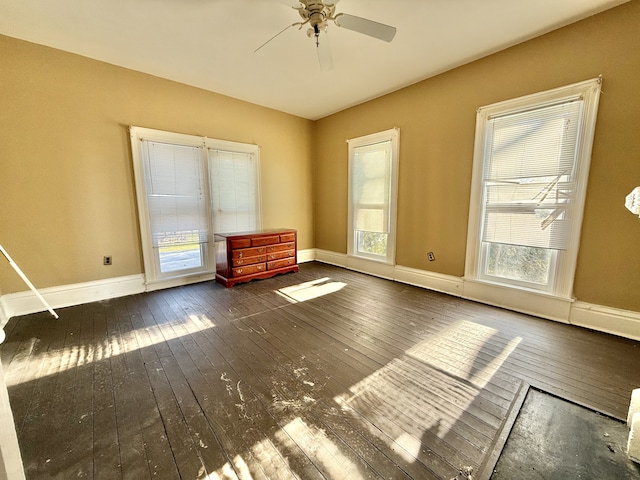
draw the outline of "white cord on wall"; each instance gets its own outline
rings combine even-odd
[[[9,263],[27,285],[36,296],[53,316],[57,319],[60,318],[48,303],[37,290],[18,266],[13,260],[5,249],[0,244],[0,252],[8,259]]]

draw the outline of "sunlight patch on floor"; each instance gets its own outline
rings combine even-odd
[[[521,341],[521,336],[508,340],[500,338],[497,330],[467,321],[459,321],[406,351],[404,355],[394,359],[386,365],[350,388],[349,392],[335,397],[334,401],[346,412],[355,412],[368,420],[365,425],[372,433],[386,442],[390,448],[409,463],[427,457],[427,452],[422,450],[422,446],[431,435],[442,439],[451,434],[453,427]]]
[[[331,281],[330,277],[325,277],[319,279],[294,285],[289,287],[285,287],[276,291],[276,293],[292,303],[302,302],[337,292],[346,286],[347,283]]]
[[[69,346],[57,349],[52,349],[36,354],[31,354],[39,340],[33,338],[29,351],[17,354],[10,362],[10,368],[6,367],[6,385],[10,387],[99,361],[175,339],[198,331],[202,331],[216,326],[211,319],[204,315],[189,315],[188,320],[155,325],[134,330],[128,332],[109,335],[102,342],[91,342],[83,343],[73,337],[75,332],[70,332],[67,343],[75,343]],[[180,331],[186,329],[186,334]],[[42,365],[44,369],[36,367]]]
[[[294,441],[297,448],[311,461],[324,477],[339,480],[356,480],[365,478],[357,465],[342,452],[343,445],[337,445],[326,433],[324,429],[308,424],[303,418],[297,417],[275,432],[272,440],[281,446],[281,450],[286,450]],[[242,456],[238,455],[214,472],[200,477],[204,480],[223,480],[232,479],[251,480],[255,478],[286,478],[291,477],[291,467],[271,440],[266,439],[257,443],[244,456],[248,458],[253,457],[258,463],[253,464],[254,469],[258,467],[259,471],[251,472],[251,467]],[[267,468],[270,464],[274,468]]]
[[[480,388],[484,388],[506,359],[522,340],[522,337],[514,337],[501,347],[492,345],[490,341],[493,337],[496,345],[502,342],[499,337],[499,331],[492,328],[467,321],[458,321],[437,334],[407,350],[406,354],[454,376],[468,381]]]

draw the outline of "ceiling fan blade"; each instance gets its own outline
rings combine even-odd
[[[328,71],[332,69],[333,65],[333,61],[332,54],[327,34],[325,32],[317,43],[316,48],[321,71]]]
[[[339,14],[335,16],[335,23],[340,27],[354,31],[388,42],[392,41],[396,33],[396,28],[394,27],[356,16],[347,14]]]
[[[276,38],[290,28],[295,26],[299,26],[303,25],[299,22],[289,25],[272,37],[265,42],[257,48],[255,49],[253,53],[256,53]]]

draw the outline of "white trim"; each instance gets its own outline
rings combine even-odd
[[[42,295],[53,308],[59,308],[140,293],[145,291],[143,274],[139,274],[94,281],[40,289]],[[28,291],[3,295],[1,299],[6,307],[6,314],[10,317],[29,314],[43,311],[43,306],[33,293]]]
[[[149,292],[154,291],[197,283],[214,280],[215,278],[215,273],[207,272],[207,273],[187,275],[183,275],[169,278],[164,278],[154,281],[147,281],[145,285],[145,291]]]
[[[347,268],[347,255],[342,253],[338,253],[330,251],[320,249],[316,249],[316,260],[324,263],[345,268]]]
[[[55,308],[60,308],[141,293],[147,291],[153,291],[201,282],[215,280],[215,274],[208,273],[206,274],[171,278],[153,282],[146,282],[143,274],[134,275],[40,289],[41,295]],[[4,326],[11,317],[44,311],[42,305],[31,291],[24,291],[0,296],[0,329]],[[316,249],[298,250],[298,263],[313,261],[316,259]]]
[[[458,277],[401,266],[396,266],[393,279],[399,282],[432,290],[458,297],[462,297],[464,284],[462,279]]]
[[[572,306],[569,323],[579,326],[636,340],[640,340],[640,312],[625,310],[577,301]]]
[[[4,296],[0,296],[0,329],[1,329],[5,326],[8,321],[10,317]]]
[[[313,261],[316,259],[316,253],[315,249],[306,249],[304,250],[298,250],[297,253],[297,260],[298,264]]]
[[[556,296],[546,293],[495,285],[454,276],[396,265],[392,268],[392,272],[379,273],[379,262],[362,260],[356,266],[346,254],[319,249],[315,249],[315,260],[320,262],[403,283],[518,312],[632,339],[640,341],[640,312],[626,310],[583,302]]]
[[[353,256],[347,256],[346,263],[346,268],[359,272],[368,274],[390,280],[394,280],[394,274],[395,266],[386,263]]]
[[[345,254],[319,249],[306,249],[298,252],[299,263],[316,261],[364,273],[490,305],[636,340],[640,340],[640,312],[626,310],[558,297],[543,293],[509,288],[498,285],[489,285],[460,277],[401,266],[393,266],[360,259],[356,262]],[[40,289],[43,296],[56,308],[103,300],[197,282],[212,280],[209,276],[197,276],[150,284],[145,288],[144,277],[141,274],[71,285]],[[29,291],[0,296],[0,315],[4,315],[3,326],[10,317],[43,311],[42,303]]]
[[[464,278],[464,288],[463,298],[515,311],[564,323],[568,322],[572,299],[558,297],[542,292],[522,289],[504,285],[494,284]]]
[[[22,459],[18,441],[7,389],[4,377],[3,368],[0,361],[0,479],[24,480],[25,476],[23,468]]]

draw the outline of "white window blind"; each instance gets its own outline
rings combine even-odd
[[[201,148],[192,146],[176,145],[143,140],[143,150],[147,201],[149,213],[152,241],[154,247],[165,247],[171,245],[181,245],[207,242],[209,237],[206,187]]]
[[[382,233],[389,233],[389,212],[391,181],[391,141],[386,141],[377,144],[358,147],[354,148],[353,166],[352,164],[353,211],[354,231],[360,231]]]
[[[258,218],[257,201],[256,155],[252,153],[237,152],[212,149],[208,149],[208,154],[210,166],[211,189],[214,231],[218,233],[249,231],[257,229]]]
[[[566,250],[570,243],[572,213],[575,203],[579,135],[583,111],[583,99],[576,99],[571,101],[492,118],[487,121],[484,166],[482,175],[484,207],[482,240],[486,242],[561,250]]]

